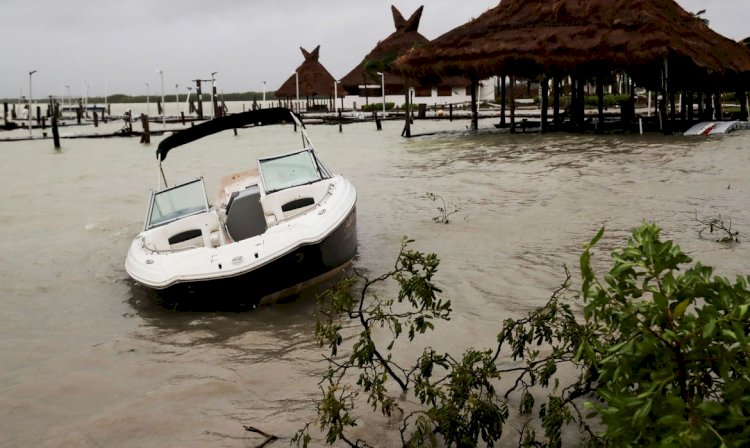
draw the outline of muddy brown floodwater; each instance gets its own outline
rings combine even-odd
[[[2,256],[0,262],[0,447],[247,447],[264,440],[242,428],[250,424],[280,437],[279,446],[316,414],[312,401],[319,395],[318,378],[326,366],[312,337],[318,307],[311,292],[292,302],[245,311],[176,311],[159,305],[152,294],[131,282],[123,267],[128,244],[141,227],[149,191],[157,179],[154,151],[160,137],[152,137],[152,146],[140,146],[137,139],[63,140],[63,150],[55,153],[49,140],[0,144]],[[742,238],[750,233],[750,131],[712,139],[675,136],[612,136],[465,134],[466,122],[416,122],[414,132],[457,131],[410,139],[399,138],[401,123],[386,122],[381,133],[370,123],[346,126],[340,135],[336,126],[310,126],[309,134],[329,168],[350,178],[358,189],[358,255],[353,265],[365,272],[382,273],[392,265],[404,234],[416,240],[412,247],[437,253],[442,261],[436,280],[455,308],[452,321],[440,326],[429,341],[434,347],[460,354],[466,347],[491,347],[503,319],[521,316],[544,302],[564,278],[564,265],[570,266],[575,281],[581,247],[602,225],[608,229],[596,252],[599,270],[607,266],[607,250],[625,242],[630,230],[644,220],[655,221],[694,258],[716,267],[721,275],[750,273],[749,241],[730,246],[699,238],[695,215],[729,217]],[[279,143],[299,142],[289,126],[244,130],[217,135],[173,153],[164,165],[169,181],[203,174],[210,189],[222,174],[247,167],[256,157],[275,152]],[[438,206],[424,195],[431,191],[460,208],[447,225],[433,223]],[[376,435],[388,447],[391,429],[365,415],[359,432]],[[403,357],[419,351],[415,348],[404,348]]]

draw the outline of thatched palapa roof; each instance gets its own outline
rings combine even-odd
[[[335,79],[319,61],[319,56],[320,44],[312,52],[308,52],[304,48],[300,47],[304,57],[304,61],[296,70],[298,75],[292,74],[275,93],[276,97],[291,98],[295,98],[297,94],[297,76],[299,77],[299,92],[300,98],[325,96],[326,97],[334,97],[334,85]],[[337,87],[337,95],[343,97],[346,93],[339,83]]]
[[[716,33],[700,20],[683,9],[672,0],[502,0],[499,5],[467,23],[414,50],[397,61],[396,66],[402,72],[414,77],[427,77],[433,75],[464,75],[480,79],[499,74],[533,77],[543,74],[592,74],[615,70],[626,70],[643,84],[660,85],[662,68],[666,59],[672,88],[679,88],[680,84],[693,86],[716,78],[739,85],[741,79],[750,76],[750,52],[741,45]]]
[[[358,94],[360,85],[381,85],[381,76],[374,74],[379,71],[385,74],[385,83],[387,88],[403,89],[404,82],[402,78],[391,73],[386,68],[399,56],[404,54],[416,45],[427,43],[428,39],[418,32],[419,25],[424,6],[420,6],[409,19],[405,19],[395,6],[391,6],[394,23],[396,30],[386,38],[378,43],[363,59],[360,63],[341,79],[341,83],[350,94]],[[366,66],[370,66],[372,70],[365,70]]]

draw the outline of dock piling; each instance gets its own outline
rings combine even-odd
[[[61,148],[58,127],[58,120],[56,115],[51,116],[52,135],[53,135],[54,148],[58,150]]]
[[[141,121],[143,129],[143,134],[142,134],[140,142],[143,144],[150,144],[150,133],[148,117],[146,114],[141,114]]]

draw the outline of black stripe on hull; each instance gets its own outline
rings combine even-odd
[[[267,264],[247,273],[234,277],[194,282],[178,283],[158,292],[158,295],[170,302],[199,301],[245,304],[257,303],[265,296],[287,289],[336,269],[350,261],[356,253],[357,247],[356,216],[356,207],[354,207],[346,218],[335,230],[319,243],[304,245]]]

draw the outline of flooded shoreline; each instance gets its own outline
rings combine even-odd
[[[180,312],[160,306],[153,296],[129,281],[123,265],[128,244],[142,226],[148,192],[156,180],[155,151],[159,138],[144,146],[135,139],[64,140],[60,153],[47,141],[0,143],[0,173],[6,184],[6,197],[0,204],[0,222],[6,233],[6,253],[0,262],[1,300],[0,343],[4,358],[0,374],[0,446],[244,446],[263,440],[243,430],[244,423],[286,439],[313,417],[318,378],[325,365],[312,337],[318,307],[312,292],[290,303],[258,308],[251,312]],[[402,122],[385,122],[381,133],[370,123],[348,125],[341,134],[336,126],[314,126],[309,135],[332,171],[343,173],[357,186],[359,250],[353,265],[360,271],[377,274],[392,266],[403,234],[415,239],[414,248],[437,253],[442,262],[436,280],[454,305],[453,319],[437,331],[432,343],[450,352],[492,345],[503,318],[521,316],[544,302],[564,278],[563,264],[570,267],[577,288],[577,261],[583,244],[603,225],[607,231],[596,252],[595,266],[602,271],[608,266],[608,250],[624,243],[631,229],[645,220],[654,221],[691,256],[727,276],[750,273],[745,244],[725,245],[699,236],[695,216],[730,216],[741,237],[750,231],[747,167],[750,162],[750,132],[712,139],[675,136],[507,135],[490,132],[464,133],[466,121],[417,123],[412,132],[439,133],[414,139],[399,138]],[[172,154],[164,169],[171,182],[204,174],[209,192],[229,167],[244,168],[289,137],[291,125],[218,134],[199,147]],[[427,191],[461,207],[447,225],[431,221],[438,212]],[[387,428],[368,428],[379,433]]]

